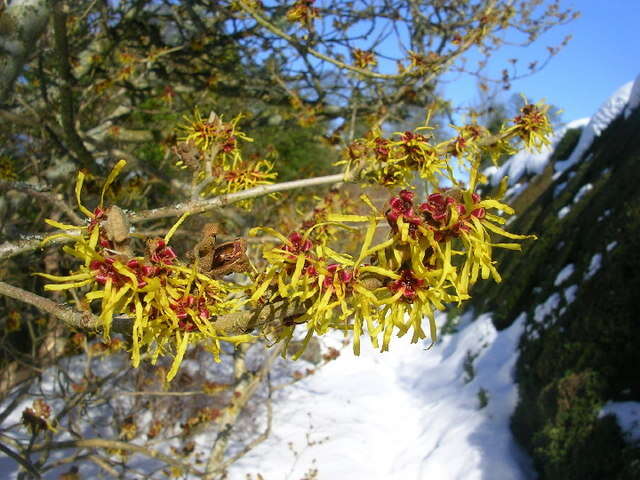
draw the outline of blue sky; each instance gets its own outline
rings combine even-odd
[[[546,46],[559,44],[566,35],[573,34],[573,39],[550,63],[543,71],[528,78],[513,82],[512,91],[503,97],[507,100],[511,93],[524,93],[530,101],[544,100],[563,110],[563,120],[568,121],[592,115],[605,100],[621,85],[636,78],[640,72],[640,0],[564,0],[562,6],[575,8],[581,12],[581,17],[565,26],[558,27],[540,38],[533,46],[523,49],[502,51],[494,58],[495,71],[500,71],[506,58],[518,57],[519,64],[526,65],[526,59],[543,57]],[[445,94],[457,104],[472,104],[478,99],[477,82],[473,79],[459,79],[446,86]]]

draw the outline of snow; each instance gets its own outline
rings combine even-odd
[[[553,195],[555,199],[564,189],[567,185],[568,182],[564,182],[557,184],[554,188],[554,190]]]
[[[602,264],[602,254],[598,253],[592,257],[588,270],[584,277],[585,281],[591,279],[597,272],[601,268]]]
[[[579,285],[570,285],[572,286],[566,288],[564,291],[564,296],[567,304],[570,304],[574,302],[577,296],[578,286]]]
[[[574,203],[578,203],[586,194],[592,190],[593,190],[593,185],[590,183],[586,183],[588,184],[583,185],[576,194],[575,198],[574,199]]]
[[[629,97],[627,105],[625,109],[625,118],[627,118],[631,115],[632,111],[640,106],[640,73],[634,83]]]
[[[598,417],[601,418],[607,415],[615,415],[618,424],[629,440],[633,442],[640,441],[640,402],[634,402],[630,401],[624,402],[612,402],[610,401],[605,404],[600,412]]]
[[[593,189],[593,184],[589,183],[582,186],[576,194],[573,200],[573,204],[579,203],[585,195]],[[561,208],[558,212],[558,218],[561,219],[570,213],[571,209],[570,204]],[[564,188],[566,183],[557,186],[554,192],[554,197],[559,193],[558,189],[559,187]]]
[[[509,420],[517,401],[517,389],[513,382],[513,370],[517,355],[517,345],[523,330],[525,317],[521,316],[506,330],[497,333],[489,315],[485,314],[430,349],[398,340],[392,346],[392,351],[382,354],[367,347],[358,358],[348,352],[318,372],[293,386],[285,401],[275,407],[272,435],[267,440],[231,468],[229,480],[241,480],[258,473],[271,480],[300,478],[311,468],[318,468],[318,479],[366,478],[370,480],[414,479],[418,480],[434,478],[463,479],[501,478],[518,479],[532,478],[531,464],[516,445],[509,430]],[[473,357],[473,378],[465,384],[464,362]],[[485,394],[488,404],[481,409],[480,399]]]
[[[429,342],[411,346],[408,338],[394,339],[390,352],[380,353],[363,340],[361,357],[355,357],[347,347],[338,358],[313,374],[275,394],[271,436],[230,468],[228,480],[245,480],[259,473],[268,480],[300,479],[312,469],[318,468],[318,479],[365,478],[369,480],[425,480],[433,478],[460,479],[506,478],[517,480],[535,478],[531,461],[516,444],[509,427],[518,396],[513,376],[520,338],[524,330],[526,314],[521,314],[508,329],[498,332],[493,325],[490,313],[476,317],[467,312],[456,322],[458,333],[447,335],[429,349]],[[59,371],[52,368],[43,373],[42,380],[14,409],[4,425],[19,422],[22,410],[44,391],[54,413],[65,405],[56,378]],[[119,388],[127,391],[127,355],[116,355],[105,361],[94,359],[95,373],[101,376],[120,368],[123,374],[114,379]],[[91,424],[105,426],[87,431],[88,436],[112,438],[115,433],[107,426],[113,411],[105,406],[88,409],[85,418]],[[74,381],[82,379],[86,357],[76,356],[65,362],[64,371],[71,372]],[[17,479],[18,469],[14,461],[0,454],[0,478]],[[199,450],[210,448],[217,434],[216,430],[202,432],[194,439]],[[152,472],[158,468],[158,461],[135,456],[131,461],[139,471]],[[159,451],[172,456],[171,446],[179,447],[180,437],[153,442]],[[79,466],[81,478],[97,478],[100,474],[95,465],[85,462]],[[112,400],[124,408],[132,402],[134,397],[120,395]],[[148,411],[136,421],[141,432],[152,419]],[[69,468],[61,467],[48,472],[44,479],[54,479]],[[197,364],[188,358],[184,363],[185,370],[197,368]],[[60,450],[52,454],[57,459],[63,459],[69,451]],[[7,396],[0,406],[0,412],[12,398]],[[439,326],[445,323],[446,315],[438,315]],[[339,346],[343,337],[328,340]]]
[[[525,150],[519,152],[508,160],[502,165],[496,169],[492,176],[492,185],[498,185],[503,176],[509,176],[511,184],[518,181],[524,174],[538,174],[543,171],[549,157],[553,151],[553,145],[544,146],[539,152],[532,152]]]
[[[567,264],[558,274],[554,282],[554,286],[559,286],[573,274],[575,270],[575,268],[573,264]]]
[[[563,206],[558,212],[558,218],[560,219],[564,218],[570,211],[572,209],[568,206]]]
[[[602,105],[596,113],[591,118],[588,123],[583,129],[578,143],[567,160],[556,162],[555,167],[556,175],[560,174],[579,162],[592,143],[623,110],[627,104],[630,98],[634,82],[628,82],[621,87],[606,101]]]
[[[506,192],[505,193],[505,198],[508,199],[516,197],[528,187],[528,182],[519,182],[514,185],[508,188]]]
[[[597,221],[599,222],[611,215],[612,211],[612,209],[608,209],[604,211],[603,214],[598,217]]]
[[[537,323],[541,323],[548,317],[556,310],[560,303],[560,296],[558,293],[554,293],[548,297],[546,301],[535,308],[534,315],[534,321]]]

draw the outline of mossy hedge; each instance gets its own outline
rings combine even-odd
[[[628,119],[618,118],[594,143],[586,154],[590,159],[567,171],[536,198],[509,228],[514,232],[538,234],[539,240],[528,243],[522,255],[506,254],[499,257],[504,283],[481,285],[473,293],[472,307],[477,311],[493,311],[497,329],[507,328],[522,311],[527,313],[527,334],[522,336],[516,372],[520,399],[512,420],[512,428],[517,439],[532,456],[541,479],[640,479],[640,445],[634,445],[626,439],[612,416],[599,418],[602,407],[607,401],[640,401],[637,367],[640,363],[640,327],[637,303],[640,287],[640,138],[640,110]],[[559,306],[546,318],[534,320],[536,307],[555,294],[560,298]],[[577,142],[577,134],[572,132],[551,160],[566,158]],[[558,273],[567,264],[574,264],[574,273],[561,285],[553,285]],[[588,274],[595,254],[602,255],[601,268]],[[563,292],[571,285],[577,285],[575,300],[568,301]],[[575,201],[576,194],[586,183],[593,186],[579,201]],[[570,206],[570,212],[561,219],[557,212],[564,206]],[[554,192],[556,186],[566,182],[564,190]]]

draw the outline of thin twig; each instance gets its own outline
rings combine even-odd
[[[47,442],[35,446],[31,451],[36,452],[46,450],[55,450],[75,448],[81,449],[85,448],[90,449],[112,449],[129,451],[141,454],[150,458],[156,459],[170,465],[177,467],[186,472],[191,472],[197,475],[203,474],[191,465],[164,454],[156,450],[149,449],[145,447],[132,443],[94,438],[95,439],[82,439],[49,443]]]
[[[113,478],[117,478],[120,476],[116,470],[112,467],[103,459],[97,455],[93,454],[87,456],[88,459],[107,472]]]
[[[32,305],[42,311],[50,314],[70,325],[79,326],[87,326],[92,323],[92,314],[88,313],[82,314],[69,307],[62,306],[51,300],[28,291],[8,284],[4,282],[0,282],[0,294],[7,296],[28,304]],[[94,323],[97,324],[97,319]]]
[[[4,452],[8,456],[12,458],[26,469],[30,473],[38,479],[42,478],[40,474],[32,464],[25,458],[21,456],[1,443],[0,444],[0,451]]]
[[[206,395],[212,395],[208,393],[201,390],[199,391],[175,392],[149,391],[148,392],[142,391],[120,391],[115,393],[116,395],[121,396],[183,396]]]
[[[4,180],[0,180],[0,190],[13,190],[26,193],[30,196],[53,205],[66,214],[73,223],[77,225],[82,225],[84,221],[67,203],[62,200],[61,195],[48,191],[44,190],[36,185],[23,182],[12,182]]]

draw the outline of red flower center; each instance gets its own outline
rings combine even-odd
[[[400,278],[394,281],[388,283],[387,287],[395,294],[399,291],[402,292],[402,300],[408,303],[412,303],[417,295],[417,290],[424,287],[424,280],[418,279],[410,269],[405,269],[400,272]]]

